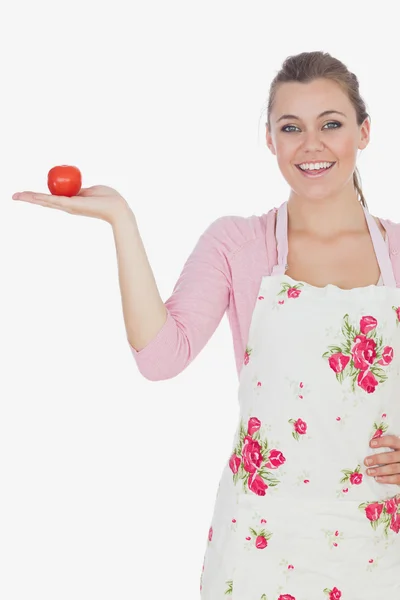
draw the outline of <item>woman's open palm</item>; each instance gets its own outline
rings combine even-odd
[[[30,191],[18,192],[13,195],[13,199],[39,205],[50,208],[58,209],[71,214],[101,219],[111,224],[120,212],[128,207],[126,200],[114,189],[110,187],[101,185],[97,185],[90,187],[81,189],[78,195],[71,197],[43,194]]]

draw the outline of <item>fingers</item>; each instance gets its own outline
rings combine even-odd
[[[391,448],[395,450],[400,450],[400,437],[393,435],[385,435],[378,438],[372,439],[370,442],[370,446],[374,448],[383,447],[387,447]]]
[[[382,477],[391,476],[391,482],[400,484],[400,452],[394,452],[390,453],[383,453],[377,460],[377,457],[365,459],[365,465],[371,464],[374,465],[366,470],[367,475],[374,477],[380,482],[390,482],[387,480],[383,480]]]
[[[45,202],[45,201],[49,202],[53,197],[52,195],[48,194],[39,194],[35,192],[31,191],[25,191],[21,192],[17,192],[11,197],[15,200],[18,200],[30,202],[39,201]],[[55,195],[54,198],[58,198]]]
[[[391,448],[392,450],[388,452],[380,452],[366,458],[364,462],[367,467],[367,475],[374,477],[380,483],[394,484],[400,485],[400,437],[392,435],[388,435],[370,440],[370,447],[377,449],[380,447]]]
[[[400,451],[392,451],[380,453],[367,457],[364,462],[366,466],[374,466],[385,465],[389,463],[399,463],[398,467],[400,472]]]
[[[375,478],[377,482],[382,483],[390,483],[400,485],[400,463],[391,463],[377,468],[367,469],[367,475]]]
[[[35,204],[50,208],[62,210],[71,213],[76,209],[78,197],[73,197],[71,198],[63,196],[58,196],[47,194],[39,194],[31,191],[17,192],[12,196],[13,200],[22,201],[29,203]]]
[[[376,470],[376,475],[373,475],[367,471],[368,475],[375,477],[375,480],[380,483],[388,483],[398,485],[400,485],[400,480],[399,465],[391,465],[391,469],[389,466],[380,468]]]
[[[371,440],[370,446],[376,449],[380,447],[391,448],[392,450],[388,452],[380,452],[366,458],[364,462],[367,467],[367,475],[374,477],[378,483],[395,484],[400,485],[400,437],[392,435],[388,435],[377,438]]]

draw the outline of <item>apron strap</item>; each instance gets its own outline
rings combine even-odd
[[[386,243],[374,218],[370,214],[368,210],[363,206],[365,216],[371,237],[382,278],[383,285],[390,287],[396,287],[396,281],[391,260]]]
[[[272,275],[283,275],[286,271],[288,267],[287,263],[288,249],[288,227],[287,206],[287,202],[284,202],[278,209],[276,217],[276,232],[275,232],[277,247],[277,263],[272,270]]]

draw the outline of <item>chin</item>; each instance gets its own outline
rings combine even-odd
[[[320,184],[313,181],[311,185],[299,186],[297,181],[295,185],[290,186],[293,193],[298,196],[305,198],[313,199],[317,200],[326,198],[336,194],[340,191],[337,187],[333,188],[332,185]]]

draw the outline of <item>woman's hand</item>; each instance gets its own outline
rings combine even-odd
[[[69,197],[37,193],[30,191],[26,191],[14,194],[12,199],[40,205],[45,207],[58,209],[71,214],[101,219],[113,225],[115,221],[123,211],[130,210],[129,206],[125,199],[113,188],[106,186],[99,185],[86,188],[82,188],[77,196]]]
[[[374,477],[378,483],[395,484],[400,485],[400,437],[392,435],[386,435],[371,440],[369,445],[373,448],[383,447],[392,449],[391,451],[378,453],[367,457],[364,462],[367,467],[373,467],[367,469],[367,474]]]

